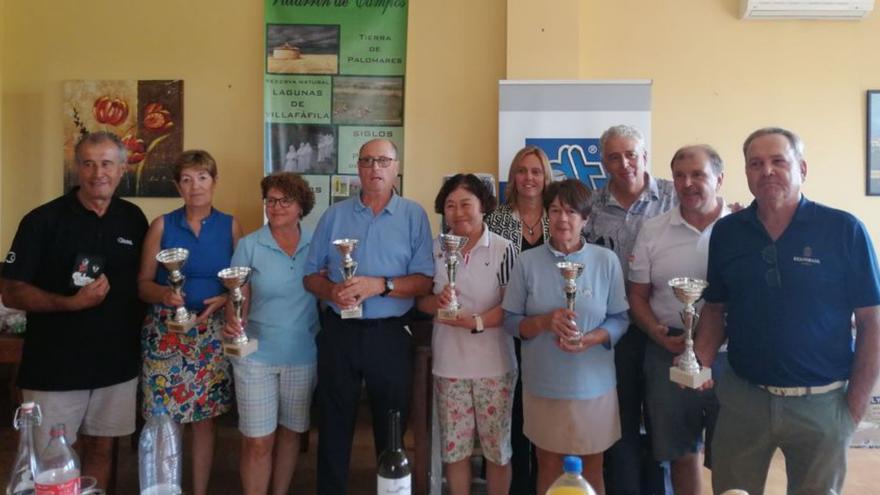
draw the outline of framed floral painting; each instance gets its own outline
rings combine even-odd
[[[174,197],[178,195],[173,183],[172,168],[175,159],[183,150],[183,80],[112,80],[84,81],[64,81],[63,88],[64,145],[64,187],[67,192],[76,185],[74,147],[82,136],[91,132],[108,131],[119,136],[127,149],[127,169],[117,190],[119,196],[138,197]]]

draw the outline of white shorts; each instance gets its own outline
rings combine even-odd
[[[133,434],[135,429],[137,377],[128,381],[98,389],[63,391],[46,391],[23,389],[22,394],[25,402],[31,401],[39,405],[42,415],[41,425],[35,429],[36,448],[41,451],[49,441],[49,431],[53,425],[61,423],[65,425],[65,436],[71,445],[75,442],[78,433],[89,436],[108,437],[115,437]]]

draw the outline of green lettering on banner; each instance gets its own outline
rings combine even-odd
[[[280,76],[274,75],[266,78],[265,88],[266,110],[265,122],[270,123],[290,123],[329,124],[331,120],[331,77],[299,76]]]

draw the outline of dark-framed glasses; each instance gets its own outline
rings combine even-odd
[[[293,198],[288,197],[274,198],[270,198],[268,197],[263,199],[264,205],[268,207],[279,206],[286,208],[290,207],[295,201]]]
[[[770,244],[761,250],[762,259],[770,266],[765,273],[765,280],[768,286],[776,288],[781,287],[782,283],[781,276],[778,265],[778,254],[776,244]]]
[[[357,161],[358,166],[362,168],[370,168],[375,164],[382,168],[387,168],[397,159],[385,156],[373,157],[365,156],[367,157],[359,157]]]

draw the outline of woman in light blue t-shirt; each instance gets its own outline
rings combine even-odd
[[[544,202],[550,222],[550,242],[519,255],[506,290],[503,303],[505,329],[522,340],[522,357],[524,432],[536,447],[538,463],[538,493],[544,493],[562,469],[563,455],[570,454],[581,455],[585,477],[599,493],[604,493],[602,474],[602,453],[620,437],[613,346],[626,330],[628,321],[623,275],[618,259],[610,249],[587,244],[581,233],[590,213],[590,191],[576,179],[552,183],[544,192]],[[580,263],[584,269],[575,277],[576,297],[573,311],[566,308],[565,281],[558,266],[560,262]]]
[[[304,267],[312,233],[302,228],[300,220],[313,209],[314,195],[307,182],[298,175],[283,171],[266,177],[260,182],[267,224],[242,239],[235,250],[231,265],[251,267],[249,282],[244,289],[243,323],[249,337],[257,339],[259,350],[243,358],[232,359],[239,416],[239,428],[243,436],[240,468],[244,494],[268,493],[271,478],[272,493],[286,493],[292,481],[302,432],[308,432],[311,397],[316,383],[316,347],[314,338],[318,328],[317,302],[312,294],[305,290],[302,283]],[[228,318],[224,336],[232,339],[243,329],[233,318]]]

